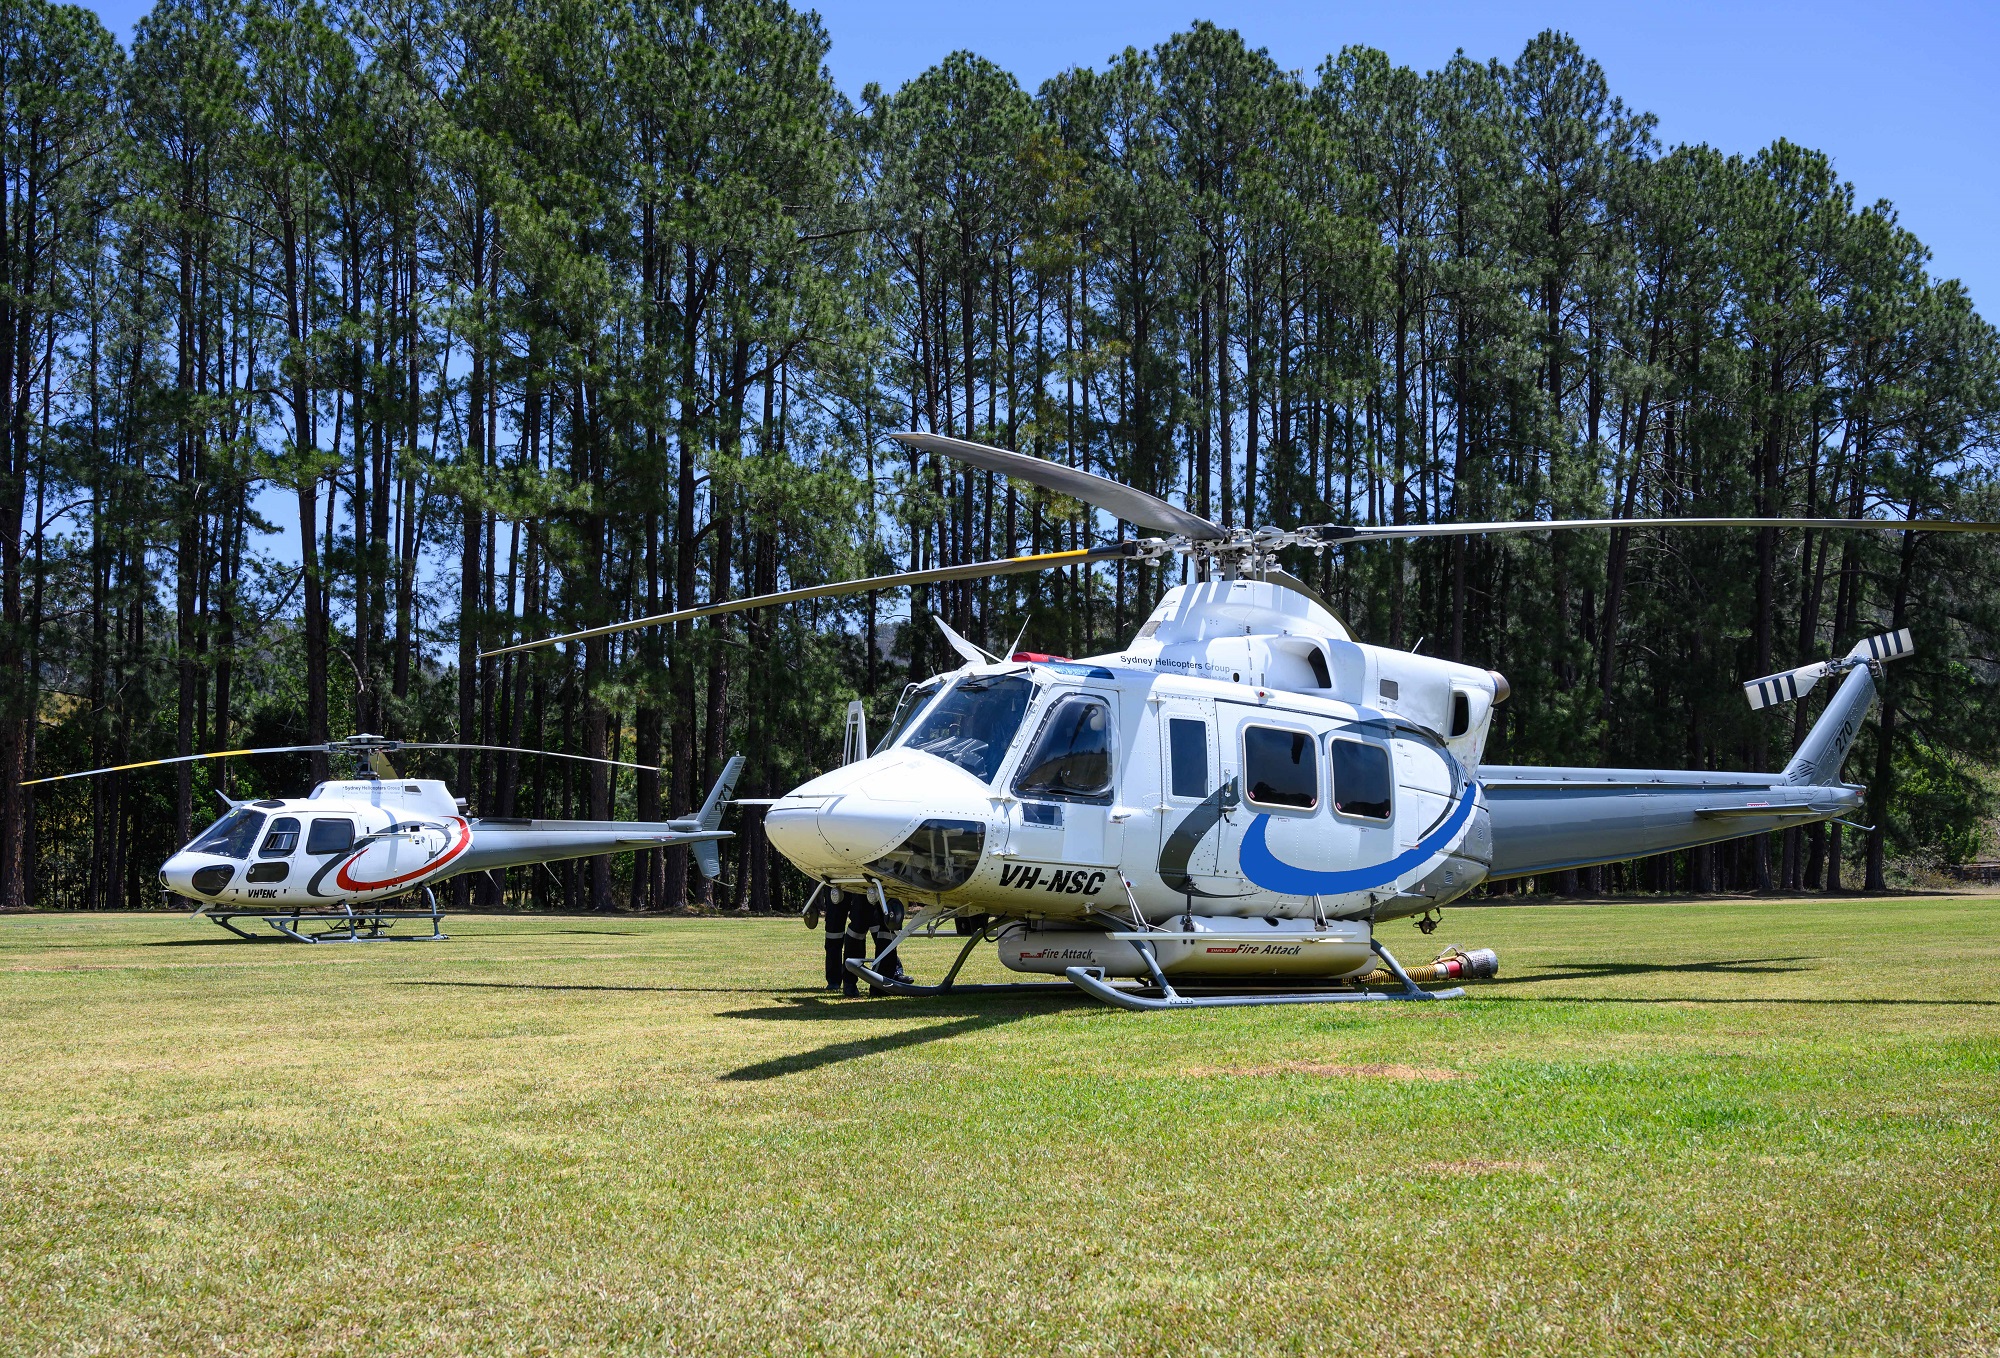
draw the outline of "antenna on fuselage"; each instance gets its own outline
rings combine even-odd
[[[865,708],[862,700],[856,699],[848,703],[843,744],[842,766],[858,762],[867,756],[868,749]]]
[[[998,657],[971,642],[956,631],[940,616],[933,614],[933,620],[944,634],[953,648],[969,664],[974,665],[984,662],[998,662]]]

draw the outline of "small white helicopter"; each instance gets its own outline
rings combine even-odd
[[[252,755],[315,752],[356,757],[367,772],[359,778],[321,782],[304,798],[229,800],[229,811],[161,866],[159,880],[169,893],[201,903],[195,912],[248,939],[238,921],[259,920],[283,937],[305,942],[362,941],[387,937],[399,919],[426,919],[432,924],[430,939],[444,939],[434,885],[461,874],[687,844],[700,871],[711,880],[720,874],[716,841],[732,836],[718,827],[744,760],[733,755],[697,815],[667,823],[472,817],[441,780],[401,778],[387,756],[414,749],[509,751],[509,747],[406,741],[360,733],[328,744],[236,750],[158,759],[32,780],[47,783],[145,767]],[[629,768],[640,765],[544,751],[510,751]],[[421,894],[426,908],[394,908],[412,894]]]
[[[912,907],[904,927],[873,961],[844,964],[875,987],[905,994],[945,993],[982,938],[1017,972],[1054,974],[1102,1001],[1137,1010],[1459,996],[1416,983],[1496,974],[1492,952],[1453,950],[1412,976],[1373,934],[1379,921],[1432,912],[1483,882],[1633,858],[1847,816],[1863,806],[1864,788],[1841,781],[1841,767],[1873,698],[1880,664],[1912,652],[1907,629],[1865,640],[1846,656],[1746,684],[1753,708],[1798,697],[1828,674],[1847,679],[1783,772],[1770,774],[1484,765],[1481,758],[1493,709],[1508,697],[1508,681],[1490,670],[1358,642],[1310,587],[1272,564],[1277,551],[1393,539],[1592,528],[1789,526],[1904,531],[2000,532],[2000,525],[1931,521],[1719,518],[1537,521],[1228,531],[1142,491],[1055,463],[942,436],[908,432],[901,442],[1054,490],[1164,534],[1098,547],[834,583],[681,611],[506,649],[510,650],[803,599],[1132,558],[1191,557],[1208,577],[1169,590],[1125,649],[1077,661],[1028,651],[995,658],[940,623],[965,665],[908,689],[875,750],[770,802],[765,828],[773,844],[826,893],[858,892],[886,911],[892,898]],[[939,986],[908,984],[887,956],[912,934],[932,935],[949,920],[977,926]]]

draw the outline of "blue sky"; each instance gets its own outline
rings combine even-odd
[[[826,0],[818,6],[833,42],[828,64],[850,93],[872,79],[891,89],[955,48],[974,50],[1009,69],[1029,88],[1070,65],[1097,64],[1124,46],[1151,46],[1200,16],[1236,29],[1285,67],[1311,73],[1326,55],[1355,43],[1381,48],[1400,64],[1432,70],[1461,48],[1471,57],[1512,60],[1533,34],[1549,26],[1568,31],[1604,68],[1614,93],[1657,116],[1663,143],[1700,142],[1746,154],[1780,137],[1827,152],[1864,202],[1886,197],[1934,254],[1934,273],[1963,279],[1988,318],[2000,318],[2000,261],[1993,248],[2000,207],[2000,5],[1918,0],[1914,3],[1721,3],[1705,0],[1656,3],[1489,0],[1239,0],[1225,4],[1164,7],[1130,0],[1021,0],[985,5],[914,3],[909,0]]]
[[[1310,72],[1325,56],[1352,42],[1380,47],[1401,64],[1430,70],[1461,48],[1473,57],[1512,60],[1529,37],[1546,26],[1567,30],[1605,68],[1614,92],[1659,117],[1662,142],[1705,141],[1726,151],[1749,153],[1781,136],[1828,153],[1865,202],[1887,197],[1934,254],[1934,273],[1964,280],[1988,317],[2000,316],[2000,260],[1993,255],[1993,224],[2000,211],[2000,5],[1937,0],[1896,3],[1729,3],[1713,0],[1654,3],[1492,0],[1255,0],[1172,8],[1130,0],[1014,0],[1000,5],[904,0],[825,0],[818,6],[833,42],[829,63],[840,85],[854,95],[870,80],[892,89],[956,48],[972,49],[1011,70],[1029,89],[1071,65],[1097,64],[1124,46],[1151,46],[1201,16],[1237,29],[1286,67]],[[94,7],[123,38],[149,4],[108,0]]]

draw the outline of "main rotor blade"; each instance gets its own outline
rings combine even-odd
[[[1089,549],[1078,549],[942,567],[831,583],[726,601],[579,631],[482,652],[478,659],[483,659],[632,630],[820,598],[835,597],[934,583],[986,578],[1081,565],[1136,555],[1142,547],[1135,539]]]
[[[659,772],[659,767],[609,759],[518,747],[478,744],[408,741],[400,741],[398,749],[424,749],[505,752],[564,759],[642,771]]]
[[[1212,522],[1155,496],[1110,479],[1031,456],[937,434],[904,431],[889,436],[909,446],[947,456],[977,467],[1014,477],[1098,507],[1136,525],[1197,540],[1220,540],[1227,535]]]
[[[1690,517],[1658,518],[1538,520],[1432,524],[1351,526],[1330,524],[1314,526],[1329,543],[1398,539],[1512,534],[1575,529],[1682,528],[1699,527],[1841,529],[1968,533],[2000,533],[2000,522],[1934,520],[1765,517]]]
[[[656,766],[551,751],[492,745],[390,740],[380,747],[351,745],[347,740],[322,744],[284,747],[262,747],[213,752],[141,761],[96,769],[26,780],[20,785],[29,786],[143,768],[241,756],[283,753],[376,754],[406,749],[429,749],[508,752],[573,760],[644,771],[657,771]]]
[[[25,780],[19,785],[30,786],[141,768],[250,755],[303,752],[323,752],[332,748],[326,745],[305,745],[288,747],[266,747],[202,753],[141,761],[85,771]]]

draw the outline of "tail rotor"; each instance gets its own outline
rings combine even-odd
[[[1778,704],[1797,700],[1809,693],[1825,676],[1845,673],[1861,666],[1903,658],[1915,652],[1910,630],[1905,628],[1867,638],[1856,644],[1846,656],[1747,681],[1744,685],[1745,696],[1752,710],[1759,710]]]

